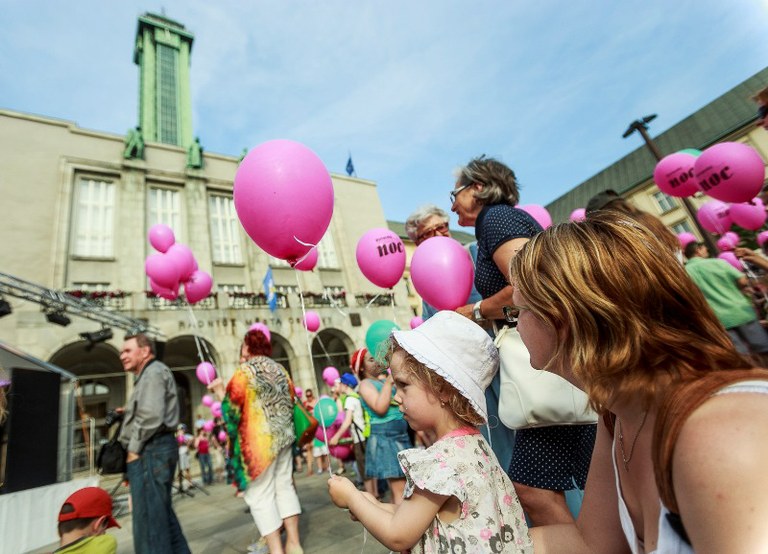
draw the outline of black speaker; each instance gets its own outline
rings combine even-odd
[[[6,419],[0,428],[0,443],[3,447],[0,451],[0,467],[3,471],[0,493],[8,493],[56,483],[57,478],[59,424],[59,406],[61,390],[60,374],[51,372],[25,369],[11,368],[11,384],[7,392],[8,413]]]

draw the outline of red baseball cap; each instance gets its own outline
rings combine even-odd
[[[86,487],[77,491],[68,497],[64,504],[69,504],[75,509],[72,512],[59,514],[58,521],[60,522],[83,518],[95,518],[107,516],[108,528],[113,527],[121,528],[112,515],[112,500],[108,493],[99,487]]]

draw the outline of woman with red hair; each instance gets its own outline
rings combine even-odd
[[[222,410],[231,444],[231,457],[235,475],[235,484],[239,491],[244,491],[244,497],[261,536],[265,538],[270,554],[301,554],[298,520],[301,508],[292,477],[292,446],[295,440],[293,421],[293,401],[294,387],[284,367],[271,359],[272,347],[269,338],[262,330],[254,329],[246,333],[241,349],[241,363],[226,387],[220,379],[216,379],[208,386],[222,401]],[[283,526],[286,531],[286,544],[283,550],[280,531]]]
[[[359,382],[358,393],[361,397],[363,408],[370,414],[371,430],[366,445],[365,479],[386,479],[392,492],[392,502],[399,505],[402,501],[405,484],[405,477],[397,458],[397,453],[413,446],[407,432],[408,427],[397,404],[393,399],[395,393],[392,377],[378,365],[367,349],[361,348],[353,353],[350,360],[350,365]]]

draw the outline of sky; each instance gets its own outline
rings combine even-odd
[[[0,107],[69,120],[84,128],[121,134],[138,124],[138,68],[131,62],[138,15],[162,11],[194,34],[191,69],[194,128],[206,151],[234,155],[270,139],[288,138],[312,147],[331,172],[343,173],[350,153],[358,176],[377,183],[386,218],[402,222],[419,205],[430,202],[448,210],[455,169],[481,153],[498,158],[514,169],[521,184],[521,203],[545,205],[643,144],[639,135],[621,138],[629,123],[647,114],[659,114],[649,130],[654,137],[768,65],[768,0],[592,0],[588,1],[544,0],[525,2],[518,0],[326,0],[322,2],[279,0],[156,0],[108,2],[101,0],[0,0],[3,28],[0,38]]]

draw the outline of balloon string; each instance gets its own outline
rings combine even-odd
[[[322,426],[325,444],[328,451],[328,467],[329,477],[332,478],[333,474],[331,469],[330,454],[330,448],[327,435],[326,428],[324,421],[324,417],[320,417],[320,422]]]
[[[370,309],[371,305],[379,298],[380,294],[376,294],[367,304],[365,308],[368,309]]]
[[[390,289],[391,290],[390,294],[392,311],[393,315],[392,317],[392,321],[397,325],[397,321],[395,305],[394,290]]]
[[[334,363],[328,352],[325,347],[324,344],[320,338],[319,334],[317,337],[316,335],[316,339],[321,347],[330,365],[334,365]]]
[[[300,301],[302,316],[302,321],[305,322],[306,320],[306,312],[302,288],[299,277],[299,271],[295,270],[297,285]],[[310,337],[310,333],[307,327],[304,323],[306,342],[308,351],[310,367],[313,375],[315,374],[314,367],[314,362],[312,354]]]
[[[196,333],[197,329],[197,321],[192,309],[191,305],[187,304],[189,316],[190,323],[194,330],[192,334],[198,353],[201,362],[205,362],[200,344],[200,340]]]
[[[312,248],[317,248],[317,245],[302,242],[298,238],[294,236],[294,239],[300,244],[304,246],[310,246],[310,248],[305,255],[298,259],[292,264],[290,264],[293,268],[300,263],[306,259],[310,254]]]

